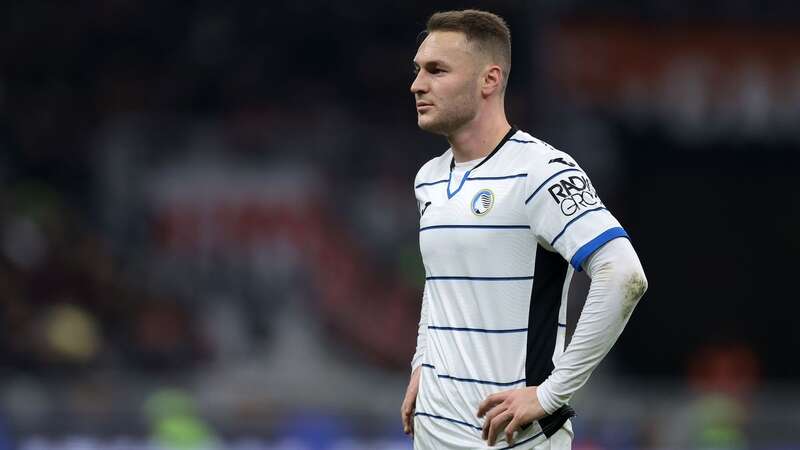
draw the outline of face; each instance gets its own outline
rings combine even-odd
[[[418,126],[424,130],[445,135],[451,135],[475,118],[480,102],[479,73],[476,60],[463,33],[448,31],[436,31],[429,34],[421,44],[414,59],[414,65],[416,76],[411,86],[411,91],[415,97],[418,116]]]

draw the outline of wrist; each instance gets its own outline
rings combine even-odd
[[[536,391],[537,397],[542,408],[547,414],[553,414],[561,405],[557,400],[550,390],[550,384],[548,379],[538,386]]]

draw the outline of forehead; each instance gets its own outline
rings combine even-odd
[[[455,62],[462,59],[467,58],[471,55],[471,49],[468,41],[463,33],[455,31],[435,31],[428,34],[419,47],[414,60],[416,64],[421,65],[434,60],[448,62]]]

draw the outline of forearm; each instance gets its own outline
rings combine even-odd
[[[551,413],[569,401],[575,391],[584,385],[593,371],[612,347],[624,328],[635,306],[647,288],[647,282],[640,262],[630,242],[626,239],[615,239],[602,247],[590,256],[584,266],[586,272],[591,278],[591,284],[583,310],[570,343],[556,363],[551,376],[540,385],[537,392],[540,403],[546,412]]]
[[[411,363],[412,372],[419,367],[420,367],[423,362],[427,341],[428,310],[427,299],[427,282],[422,297],[422,302],[420,316],[420,320],[418,326],[418,332],[416,350]]]

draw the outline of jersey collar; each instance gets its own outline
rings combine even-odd
[[[511,137],[519,131],[519,130],[516,126],[512,125],[508,133],[506,134],[492,151],[492,152],[488,155],[476,165],[470,169],[470,172],[473,171],[482,165],[496,154]],[[455,166],[454,157],[455,156],[451,157],[450,170],[451,174]]]

